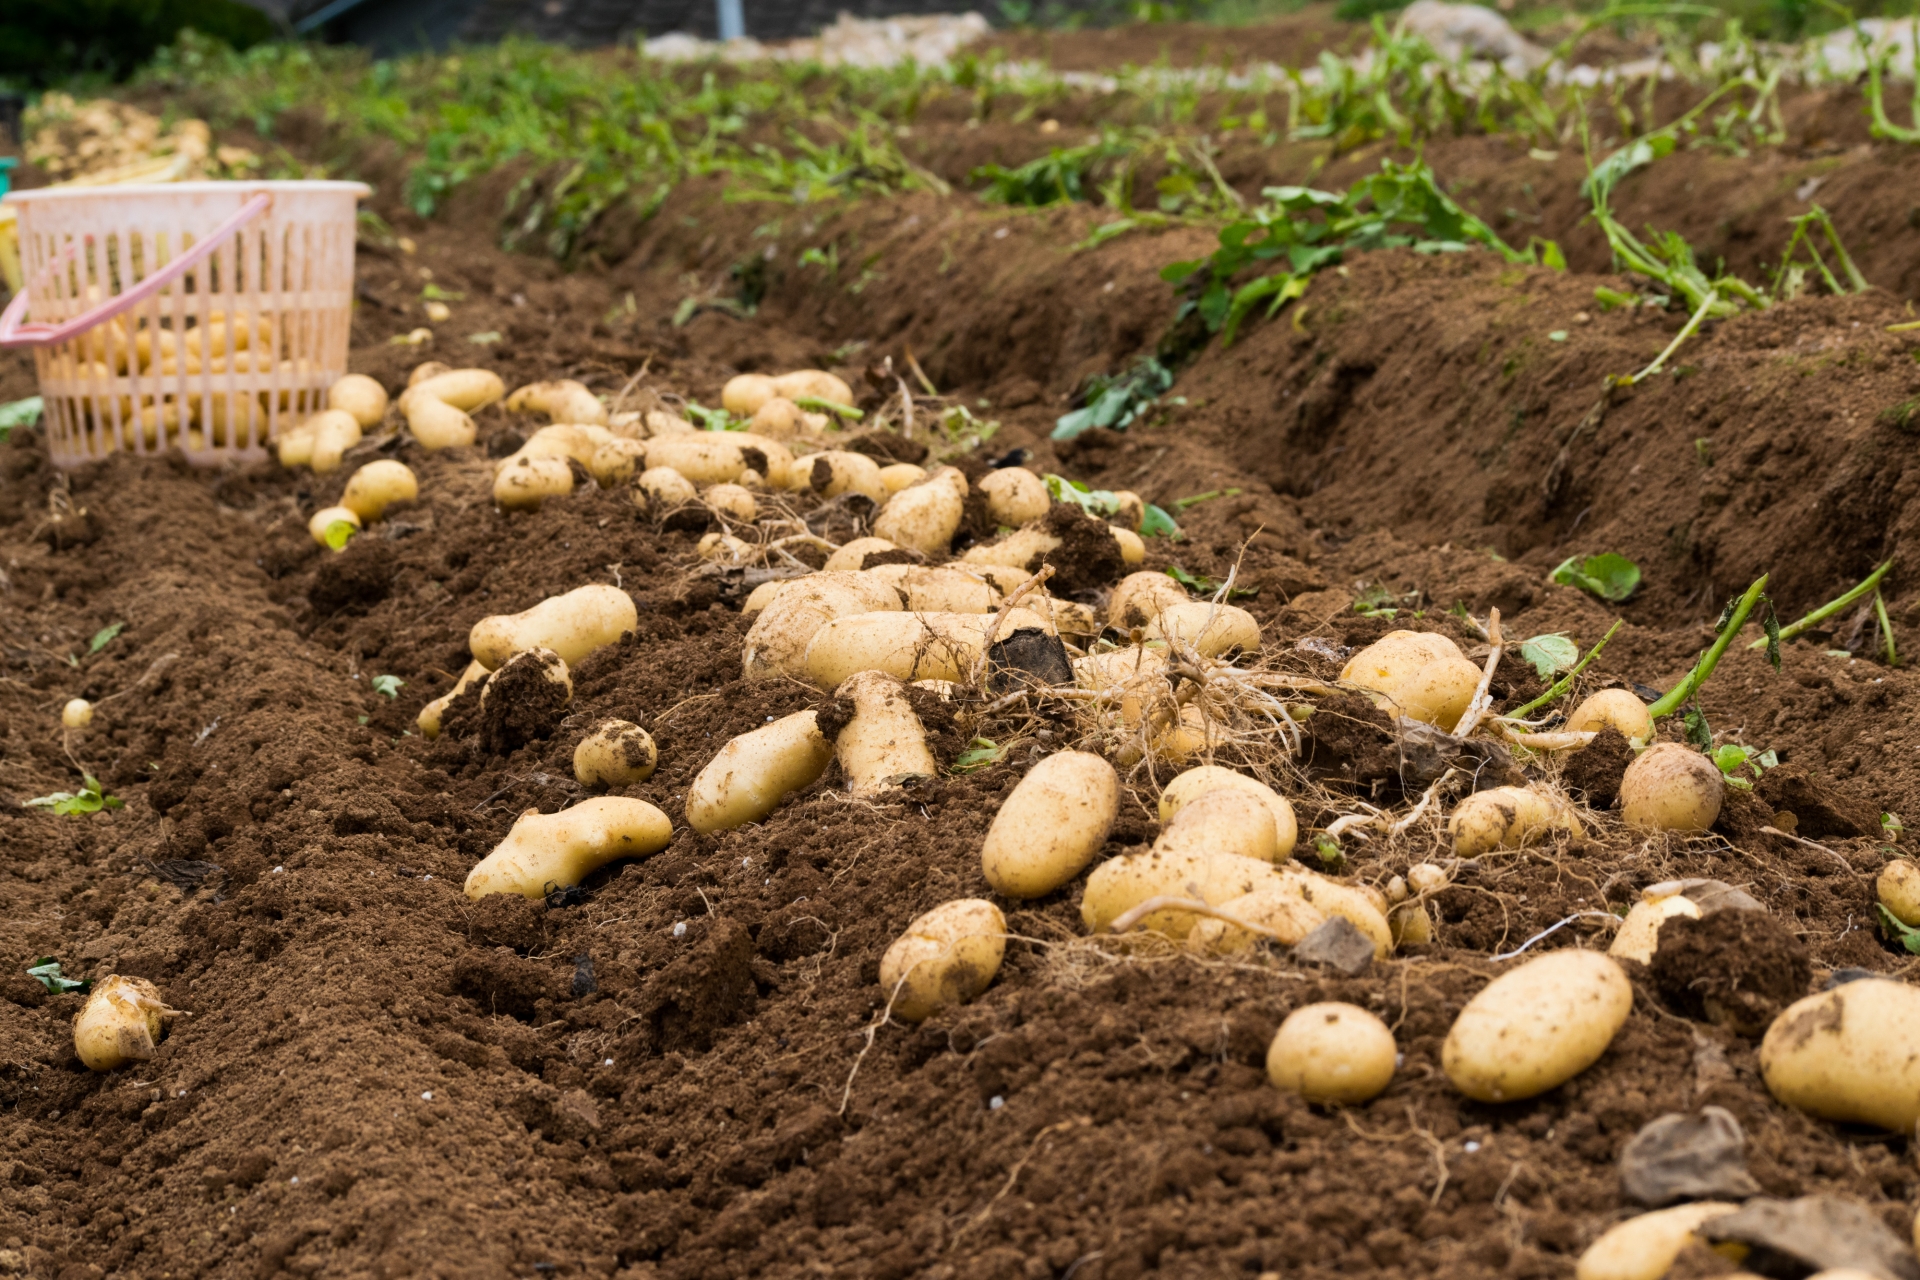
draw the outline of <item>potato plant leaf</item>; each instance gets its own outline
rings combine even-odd
[[[119,798],[103,794],[98,780],[90,774],[83,774],[83,789],[77,793],[58,792],[24,801],[23,806],[49,808],[57,815],[90,814],[105,809],[119,809],[125,803]]]
[[[1130,371],[1111,377],[1094,377],[1084,393],[1084,406],[1059,418],[1051,434],[1053,440],[1070,440],[1090,429],[1099,428],[1123,430],[1149,408],[1173,383],[1173,373],[1157,359],[1147,356],[1138,361]]]
[[[1217,592],[1222,584],[1202,575],[1193,574],[1176,563],[1166,569],[1167,574],[1189,590],[1204,596],[1211,596]],[[1255,596],[1258,592],[1258,588],[1247,588],[1233,587],[1229,593],[1229,598]]]
[[[989,739],[975,738],[955,759],[951,770],[955,773],[965,773],[984,768],[996,762],[1004,755],[1006,748]]]
[[[1898,815],[1888,812],[1883,812],[1880,818],[1884,836],[1891,842],[1896,843],[1904,830],[1903,825]]]
[[[0,405],[0,442],[6,441],[12,428],[30,426],[40,418],[44,407],[43,397],[34,396]]]
[[[405,682],[396,676],[389,674],[380,674],[372,677],[370,683],[372,688],[375,692],[385,696],[391,700],[397,700],[399,690],[404,687]]]
[[[89,654],[96,654],[125,630],[127,624],[122,622],[112,624],[97,631],[91,638],[89,642]]]
[[[331,549],[337,551],[343,548],[360,531],[352,522],[344,520],[337,520],[328,524],[323,534],[326,545]]]
[[[1571,556],[1554,569],[1549,577],[1557,584],[1577,587],[1608,601],[1618,603],[1630,597],[1640,584],[1642,571],[1635,563],[1614,552],[1587,557]]]
[[[1169,513],[1157,505],[1148,504],[1145,509],[1145,513],[1139,532],[1144,537],[1164,537],[1174,541],[1183,538],[1180,528]]]
[[[92,979],[74,979],[64,976],[60,962],[55,957],[42,957],[26,970],[28,975],[40,981],[49,993],[60,994],[70,991],[85,993],[92,985]]]
[[[1523,641],[1520,648],[1521,656],[1532,664],[1542,679],[1547,679],[1557,672],[1571,668],[1580,659],[1577,645],[1563,634],[1554,633],[1535,636]]]
[[[1891,939],[1898,941],[1909,953],[1920,955],[1920,929],[1913,928],[1904,924],[1883,905],[1876,904],[1876,912],[1883,928]]]
[[[1696,704],[1687,708],[1683,719],[1685,740],[1703,751],[1710,751],[1712,747],[1712,732],[1704,713]]]

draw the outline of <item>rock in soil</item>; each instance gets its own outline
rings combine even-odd
[[[1693,1114],[1666,1114],[1645,1125],[1627,1144],[1620,1157],[1621,1184],[1630,1197],[1652,1208],[1684,1200],[1740,1200],[1760,1194],[1761,1187],[1747,1170],[1744,1133],[1731,1111],[1710,1105]]]
[[[1651,967],[1655,987],[1670,1005],[1695,1018],[1703,1018],[1749,1038],[1758,1037],[1784,1007],[1806,994],[1812,971],[1805,945],[1779,917],[1771,913],[1747,910],[1721,910],[1698,920],[1683,916],[1670,917],[1659,929],[1657,949]]]
[[[1374,944],[1352,922],[1341,916],[1334,916],[1312,930],[1294,947],[1293,958],[1303,963],[1323,965],[1349,977],[1357,977],[1370,967],[1374,958]]]

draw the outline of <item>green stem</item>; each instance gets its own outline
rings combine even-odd
[[[1643,370],[1627,379],[1628,384],[1636,384],[1660,371],[1669,357],[1695,332],[1718,300],[1718,289],[1710,289],[1699,306],[1683,327],[1663,351]]]
[[[1899,666],[1891,624],[1885,607],[1883,595],[1876,590],[1874,602],[1875,614],[1884,639],[1887,662],[1890,667]]]
[[[1768,575],[1763,575],[1749,587],[1735,608],[1731,618],[1714,643],[1676,687],[1648,707],[1649,715],[1655,720],[1673,713],[1690,701],[1712,672],[1735,635],[1742,629],[1753,609],[1762,596],[1768,581]]]
[[[1519,719],[1563,696],[1572,686],[1574,681],[1597,656],[1605,645],[1623,624],[1623,620],[1616,620],[1608,631],[1570,671],[1539,697],[1502,717],[1508,720]]]
[[[1816,204],[1813,210],[1854,291],[1861,294],[1870,287],[1842,243],[1829,214]]]
[[[1823,605],[1781,629],[1779,637],[1782,642],[1795,638],[1827,618],[1840,611],[1877,589],[1880,583],[1893,564],[1893,560],[1889,559],[1878,567],[1863,581],[1836,599]],[[1766,642],[1764,637],[1750,645],[1749,649],[1763,648]]]
[[[808,396],[799,396],[793,402],[800,408],[815,412],[828,413],[856,420],[864,418],[864,413],[856,408],[823,398]]]

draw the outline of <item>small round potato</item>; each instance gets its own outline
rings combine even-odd
[[[315,542],[327,546],[327,531],[337,523],[348,523],[356,532],[362,529],[363,523],[359,514],[344,506],[333,506],[316,511],[309,521],[309,531]]]
[[[1017,466],[997,469],[989,472],[979,483],[978,488],[986,495],[988,516],[998,525],[1016,528],[1046,516],[1053,502],[1044,481],[1032,471]]]
[[[951,484],[939,475],[887,497],[877,470],[874,479],[881,484],[881,499],[886,503],[872,523],[874,535],[927,555],[947,553],[964,515],[964,503]]]
[[[1173,778],[1162,793],[1158,808],[1160,820],[1167,824],[1187,804],[1208,792],[1227,788],[1243,790],[1261,800],[1272,814],[1274,820],[1275,842],[1274,862],[1284,861],[1290,857],[1297,840],[1297,821],[1291,804],[1271,788],[1256,779],[1221,766],[1203,765],[1185,771]]]
[[[465,411],[432,397],[409,401],[403,398],[402,407],[411,433],[421,447],[431,452],[447,448],[472,445],[477,435],[477,425]]]
[[[1702,914],[1697,904],[1683,894],[1675,894],[1661,899],[1635,903],[1627,913],[1608,948],[1608,954],[1615,957],[1632,959],[1644,964],[1651,964],[1658,947],[1658,931],[1666,920],[1678,915],[1698,919]]]
[[[364,374],[349,373],[336,380],[328,390],[328,409],[342,411],[352,416],[361,428],[370,428],[382,423],[389,401],[387,391],[378,381]]]
[[[1392,1082],[1398,1051],[1393,1035],[1382,1020],[1365,1009],[1338,1001],[1305,1005],[1287,1016],[1272,1040],[1265,1064],[1272,1085],[1318,1104],[1358,1104],[1374,1098]]]
[[[1461,1094],[1482,1102],[1517,1101],[1548,1091],[1588,1068],[1605,1052],[1631,1012],[1634,991],[1619,964],[1599,953],[1570,949],[1541,955],[1498,977],[1466,1004],[1450,1029],[1442,1050],[1442,1068]]]
[[[1529,787],[1501,786],[1474,793],[1462,800],[1450,818],[1449,829],[1455,854],[1466,859],[1497,849],[1517,849],[1563,832],[1576,839],[1585,834],[1572,805],[1562,796]]]
[[[1445,869],[1432,863],[1423,862],[1410,867],[1406,875],[1407,883],[1414,893],[1431,894],[1447,887],[1451,878]]]
[[[1165,608],[1193,603],[1186,590],[1166,573],[1155,571],[1142,571],[1126,575],[1114,589],[1108,602],[1108,621],[1110,626],[1123,633],[1149,626]]]
[[[925,480],[929,473],[923,468],[917,465],[908,463],[894,463],[880,468],[880,478],[889,496],[918,484]]]
[[[1598,691],[1583,700],[1570,716],[1565,726],[1565,730],[1576,732],[1595,731],[1608,726],[1613,727],[1631,742],[1651,740],[1653,733],[1653,723],[1645,703],[1628,689],[1615,688]]]
[[[729,741],[695,778],[686,795],[687,825],[701,834],[733,829],[761,819],[772,813],[788,792],[810,785],[824,773],[834,754],[834,747],[820,732],[814,710],[789,715]]]
[[[879,463],[864,454],[840,450],[825,450],[800,460],[799,464],[810,488],[821,497],[831,499],[850,492],[863,495],[877,504],[887,501],[887,491],[881,478]]]
[[[889,946],[880,963],[880,983],[888,997],[890,1013],[908,1022],[921,1022],[943,1006],[970,1002],[989,987],[1004,957],[1006,924],[1000,909],[984,899],[961,899],[944,904],[914,920],[902,935]]]
[[[635,499],[658,513],[682,507],[697,501],[699,493],[693,483],[675,469],[665,466],[647,468],[640,474],[636,483]]]
[[[708,506],[718,513],[744,523],[753,523],[758,517],[758,503],[752,492],[738,484],[724,483],[711,486],[702,495]]]
[[[1762,1078],[1778,1101],[1825,1120],[1875,1125],[1895,1133],[1912,1134],[1920,1117],[1920,989],[1895,980],[1872,978],[1846,983],[1793,1003],[1772,1022],[1763,1039],[1759,1055]]]
[[[1396,947],[1424,945],[1433,941],[1434,936],[1432,920],[1423,904],[1416,902],[1405,902],[1390,909],[1387,916],[1389,928]]]
[[[749,426],[752,431],[782,441],[790,440],[804,433],[810,425],[807,420],[809,415],[792,401],[783,396],[773,396],[762,403],[750,416]]]
[[[1682,1250],[1708,1220],[1736,1211],[1740,1205],[1702,1200],[1642,1214],[1617,1225],[1601,1235],[1582,1255],[1576,1265],[1576,1280],[1660,1280],[1669,1272]]]
[[[1203,657],[1213,657],[1236,650],[1258,653],[1261,636],[1259,623],[1245,610],[1235,606],[1204,601],[1191,601],[1168,606],[1145,628],[1148,640],[1177,637],[1194,648]]]
[[[1219,788],[1199,794],[1178,809],[1154,843],[1154,848],[1174,852],[1222,852],[1272,863],[1277,860],[1277,836],[1274,815],[1265,798],[1240,788]]]
[[[86,699],[75,698],[70,700],[63,706],[61,718],[63,725],[69,729],[76,730],[85,728],[92,722],[94,711],[93,704]]]
[[[1370,692],[1375,702],[1391,716],[1396,714],[1451,730],[1469,706],[1482,674],[1451,640],[1436,633],[1395,630],[1351,656],[1339,678]]]
[[[350,477],[342,494],[340,505],[354,511],[364,522],[373,523],[382,519],[388,507],[399,502],[410,502],[416,499],[419,491],[417,479],[405,464],[389,459],[381,459],[363,465]]]
[[[586,463],[587,468],[601,487],[612,488],[630,481],[644,464],[646,445],[643,440],[627,437],[617,437],[597,444]]]
[[[657,748],[650,735],[639,726],[625,720],[607,719],[599,722],[574,750],[573,762],[576,779],[584,786],[622,786],[646,780],[656,769],[658,758]]]
[[[96,982],[80,1012],[75,1015],[73,1027],[75,1051],[81,1062],[92,1071],[105,1072],[130,1063],[151,1060],[168,1023],[181,1013],[168,1007],[155,986],[148,979],[110,975]]]
[[[1110,531],[1119,546],[1123,564],[1136,565],[1144,563],[1146,556],[1145,542],[1134,531],[1110,525]]]
[[[767,375],[750,373],[736,376],[725,384],[722,391],[722,406],[728,414],[751,418],[767,403],[778,395],[773,378]]]
[[[847,542],[830,554],[823,567],[823,572],[840,572],[861,570],[868,555],[901,550],[896,544],[883,538],[868,536],[863,536]]]
[[[623,858],[648,856],[666,847],[672,839],[672,823],[658,808],[642,800],[620,797],[595,797],[548,816],[531,809],[522,813],[501,843],[472,869],[465,883],[465,896],[476,901],[493,893],[511,893],[534,900],[557,889],[576,885],[600,867]]]
[[[1662,742],[1652,745],[1627,767],[1620,784],[1620,804],[1626,825],[1645,831],[1701,832],[1710,829],[1719,814],[1724,796],[1724,781],[1720,769],[1704,755],[1681,743]]]
[[[1109,518],[1110,522],[1118,527],[1136,534],[1144,523],[1146,503],[1137,493],[1129,490],[1118,490],[1114,495],[1118,502],[1118,510]]]
[[[771,580],[757,585],[743,603],[741,610],[743,616],[753,616],[764,610],[783,589],[790,584],[792,580]]]
[[[982,847],[983,873],[995,891],[1014,898],[1038,898],[1060,888],[1082,872],[1103,844],[1118,812],[1120,783],[1115,770],[1103,757],[1080,751],[1061,751],[1042,760],[1023,777],[996,813]]]
[[[476,623],[470,631],[469,646],[472,656],[492,671],[517,652],[533,648],[552,648],[570,667],[598,649],[617,642],[623,633],[636,629],[639,614],[631,596],[619,588],[603,584],[590,584],[548,599],[518,614],[489,616]]]
[[[547,499],[567,496],[573,491],[574,481],[571,465],[565,457],[519,456],[501,468],[494,481],[492,493],[496,503],[502,510],[538,510]]]
[[[1909,926],[1920,926],[1920,866],[1907,859],[1894,859],[1884,866],[1877,879],[1876,888],[1879,901],[1900,922]]]

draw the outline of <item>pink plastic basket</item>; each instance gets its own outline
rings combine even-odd
[[[196,464],[259,457],[277,435],[324,406],[325,390],[345,372],[353,292],[356,204],[370,189],[352,182],[269,181],[50,188],[7,195],[16,207],[25,287],[0,316],[0,346],[34,347],[52,461],[67,468],[120,451],[147,454],[178,447]]]

